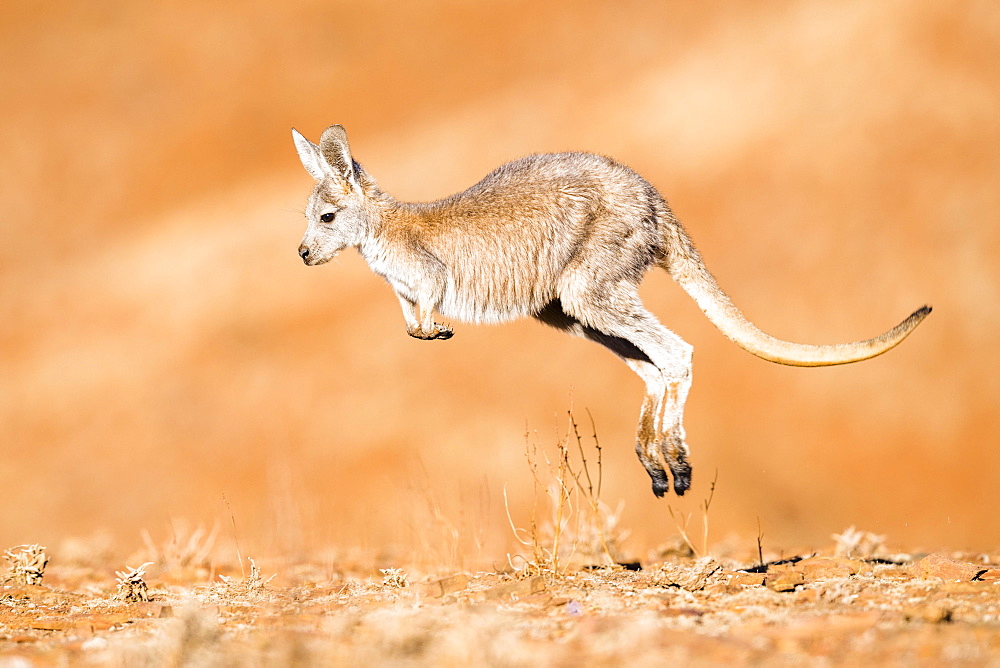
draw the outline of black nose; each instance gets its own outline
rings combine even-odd
[[[300,247],[299,251],[298,252],[299,256],[304,260],[308,257],[309,253],[309,249],[305,247]]]

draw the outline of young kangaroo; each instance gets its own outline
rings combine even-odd
[[[687,291],[713,324],[740,347],[768,361],[796,366],[824,366],[860,361],[883,353],[900,343],[932,310],[924,305],[890,331],[869,340],[835,345],[804,345],[779,340],[764,333],[751,323],[720,289],[682,227],[656,189],[632,170],[606,157],[583,153],[531,155],[501,166],[468,190],[433,203],[407,203],[394,200],[353,160],[344,128],[333,124],[315,145],[293,129],[293,137],[302,164],[316,182],[306,210],[308,226],[297,253],[308,266],[325,263],[346,247],[356,247],[374,272],[387,280],[399,298],[409,335],[422,339],[449,339],[453,330],[434,321],[434,312],[461,321],[494,323],[526,316],[608,347],[642,378],[647,388],[637,430],[636,453],[652,480],[652,492],[660,498],[670,485],[663,463],[672,471],[674,493],[681,495],[690,487],[691,472],[681,415],[692,379],[692,347],[661,324],[640,302],[637,287],[650,266],[662,267]]]

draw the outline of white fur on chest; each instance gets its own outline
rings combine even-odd
[[[506,274],[502,267],[480,265],[481,274],[493,275],[494,279],[483,285],[457,279],[453,267],[442,261],[438,268],[437,280],[428,280],[425,267],[412,260],[392,253],[375,240],[362,245],[359,250],[373,272],[386,280],[398,295],[413,303],[423,303],[431,306],[442,315],[453,320],[472,323],[491,324],[504,322],[532,315],[538,307],[534,300],[521,300],[508,281],[514,281],[515,277],[499,280],[495,278]]]
[[[417,296],[417,288],[420,276],[419,269],[412,266],[390,253],[383,245],[373,241],[370,241],[361,245],[358,250],[373,272],[385,279],[396,292],[410,301],[416,301]]]

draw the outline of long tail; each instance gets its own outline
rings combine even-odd
[[[856,342],[827,345],[800,344],[781,340],[764,333],[745,317],[721,289],[682,228],[678,224],[670,226],[667,256],[661,264],[694,300],[712,323],[727,337],[745,350],[767,361],[794,366],[825,366],[851,363],[875,357],[898,345],[932,310],[930,306],[922,306],[894,328],[874,338]]]

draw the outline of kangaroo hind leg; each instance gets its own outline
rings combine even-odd
[[[625,358],[625,362],[647,383],[647,395],[643,402],[637,434],[636,450],[646,450],[646,456],[655,456],[656,448],[673,475],[673,490],[680,497],[690,488],[692,471],[688,458],[689,452],[683,425],[683,409],[691,383],[690,346],[674,334],[664,329],[669,335],[670,346],[660,346],[658,357],[668,353],[675,358],[669,365],[660,366],[654,363]],[[665,484],[661,489],[653,479],[653,493],[660,498],[667,489]]]
[[[679,496],[688,490],[691,483],[691,467],[688,461],[689,452],[683,426],[683,412],[692,377],[692,347],[664,326],[643,307],[634,286],[619,284],[609,289],[590,291],[565,305],[566,312],[590,330],[595,330],[607,337],[627,342],[635,352],[630,355],[621,355],[628,365],[647,383],[647,395],[640,417],[636,448],[647,453],[658,448],[673,477],[673,489]],[[657,494],[657,481],[654,477],[654,494]]]
[[[556,328],[601,344],[622,359],[646,383],[646,391],[637,428],[635,450],[638,457],[651,479],[654,496],[661,497],[670,489],[670,482],[661,460],[661,454],[674,476],[674,491],[680,495],[690,486],[691,471],[686,459],[687,451],[681,431],[679,445],[672,440],[668,444],[664,430],[664,402],[667,398],[668,386],[665,382],[663,374],[646,353],[628,338],[612,335],[583,323],[578,319],[566,313],[559,301],[555,300],[534,317]]]

